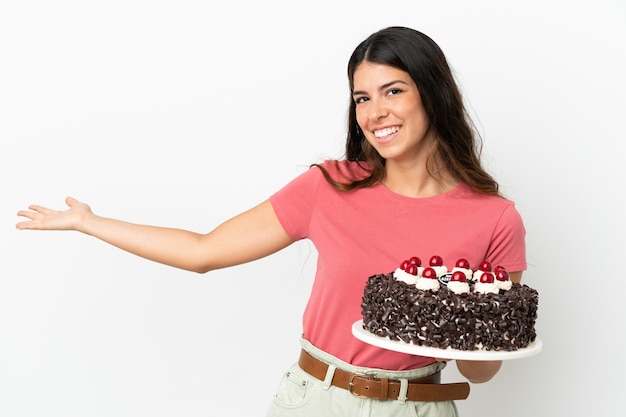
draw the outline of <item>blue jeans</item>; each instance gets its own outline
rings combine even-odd
[[[330,385],[334,371],[338,368],[353,373],[367,373],[376,377],[400,380],[408,380],[427,376],[437,372],[445,367],[445,363],[437,363],[420,369],[405,371],[385,371],[353,366],[342,361],[315,347],[303,339],[301,343],[304,350],[313,356],[329,365],[328,372],[324,381],[320,381],[302,370],[296,362],[283,376],[266,417],[391,417],[395,416],[420,417],[458,417],[457,408],[453,401],[431,402],[419,402],[401,400],[404,394],[400,393],[400,399],[383,401],[375,399],[360,398],[351,394],[347,390]]]

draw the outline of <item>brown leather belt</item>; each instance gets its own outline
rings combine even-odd
[[[355,396],[383,400],[398,400],[402,383],[398,380],[390,380],[386,378],[374,378],[365,374],[357,373],[350,373],[336,368],[331,385],[347,390]],[[468,382],[460,383],[440,384],[441,373],[436,373],[426,377],[409,380],[406,399],[410,401],[443,401],[467,399],[470,389]],[[319,380],[325,381],[328,365],[302,350],[298,363],[301,369]]]

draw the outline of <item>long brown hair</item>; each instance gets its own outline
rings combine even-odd
[[[435,166],[435,162],[443,164],[454,178],[485,194],[500,195],[498,184],[492,176],[483,169],[480,162],[482,142],[465,108],[461,94],[443,52],[433,40],[421,32],[406,27],[389,27],[374,33],[357,46],[350,58],[348,65],[348,77],[352,94],[354,71],[364,61],[395,67],[408,73],[417,85],[424,107],[435,133],[435,146],[427,161],[427,169],[433,178],[442,179]],[[347,191],[371,186],[381,181],[385,174],[385,161],[367,141],[356,120],[356,105],[351,94],[348,115],[348,127],[345,156],[348,161],[364,162],[369,176],[356,176],[344,175],[346,182],[333,178],[320,164],[312,164],[321,168],[326,179],[334,188]]]

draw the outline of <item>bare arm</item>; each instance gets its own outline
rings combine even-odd
[[[283,229],[268,199],[255,207],[228,220],[206,235],[179,229],[141,225],[103,217],[94,214],[88,205],[69,197],[65,200],[70,209],[63,211],[58,211],[35,205],[18,212],[18,216],[30,219],[16,224],[16,228],[22,230],[75,230],[92,236],[126,251],[147,259],[175,267],[201,273],[220,268],[236,265],[258,259],[280,250],[293,242]]]
[[[488,381],[494,377],[501,367],[503,361],[477,361],[457,360],[456,362],[459,372],[471,382],[476,383],[482,383]],[[522,275],[522,271],[509,273],[509,277],[512,282],[517,283],[521,282]]]

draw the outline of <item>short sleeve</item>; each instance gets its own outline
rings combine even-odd
[[[270,201],[279,220],[288,235],[295,240],[299,240],[308,237],[309,227],[315,204],[315,200],[320,181],[324,179],[319,168],[313,167],[298,176],[270,197]]]
[[[526,233],[522,218],[512,201],[503,211],[496,225],[490,246],[486,257],[493,262],[504,266],[510,271],[521,271],[526,270],[527,266],[526,255],[526,247],[525,243]]]

